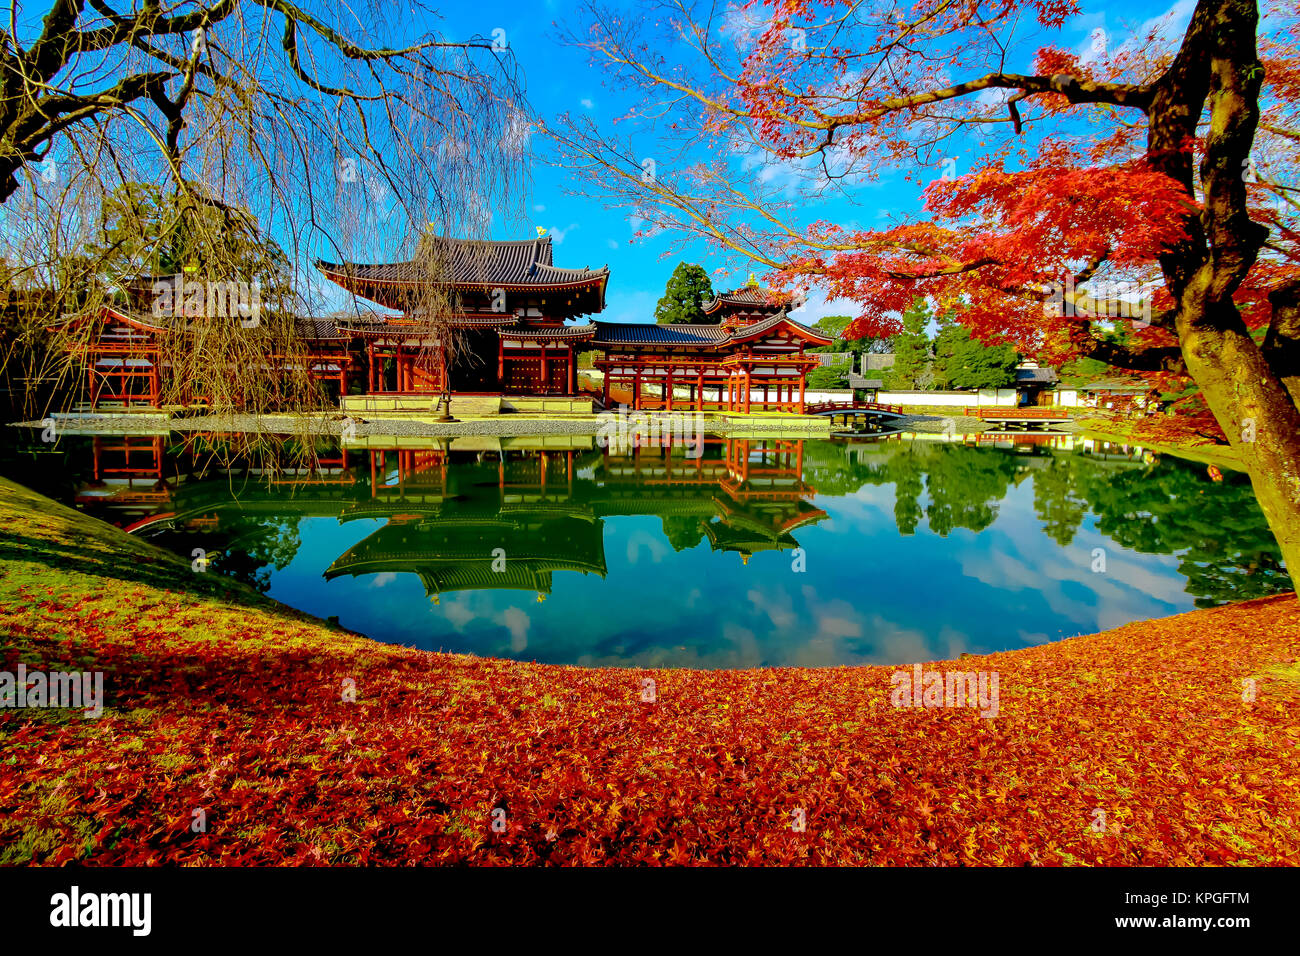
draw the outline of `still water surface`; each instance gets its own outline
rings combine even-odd
[[[281,601],[379,640],[426,648],[565,664],[727,668],[786,665],[897,664],[1013,649],[1194,608],[1292,589],[1245,475],[1213,482],[1202,465],[1070,437],[1018,444],[902,437],[878,441],[710,440],[699,457],[655,446],[617,451],[588,447],[537,449],[526,440],[457,440],[451,448],[315,449],[306,465],[300,449],[236,453],[219,437],[193,442],[175,436],[61,439],[57,449],[19,452],[5,466],[11,476],[189,558],[200,548],[213,569],[248,582]]]

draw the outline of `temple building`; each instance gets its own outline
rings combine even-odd
[[[556,267],[550,237],[519,241],[487,241],[426,237],[417,260],[383,264],[316,262],[322,276],[384,310],[362,316],[296,319],[302,354],[275,358],[287,368],[305,369],[346,412],[351,401],[415,413],[436,409],[445,385],[454,396],[483,396],[499,412],[503,396],[568,397],[575,412],[625,405],[640,409],[746,412],[765,411],[804,412],[806,374],[818,364],[806,348],[829,345],[831,340],[789,317],[790,300],[750,285],[717,296],[704,307],[708,324],[615,323],[589,320],[604,310],[609,269]],[[92,319],[97,326],[77,347],[85,363],[88,406],[158,406],[168,368],[161,342],[168,326],[133,297],[132,305],[101,309]],[[592,365],[604,375],[599,393],[582,386],[578,372],[580,354],[596,352]],[[136,288],[148,287],[148,278],[133,281]]]
[[[598,331],[590,343],[605,353],[593,363],[604,373],[602,401],[607,408],[620,391],[634,409],[804,412],[806,374],[819,363],[805,348],[829,345],[832,340],[788,317],[791,300],[751,285],[718,295],[703,307],[704,314],[717,318],[714,324],[676,324],[668,325],[595,322]]]
[[[596,332],[594,324],[566,325],[566,320],[603,311],[609,269],[566,269],[555,267],[550,237],[531,240],[494,242],[433,238],[425,260],[378,265],[317,262],[321,274],[350,292],[397,312],[399,316],[339,322],[338,327],[355,335],[366,357],[366,394],[439,393],[447,372],[441,366],[437,327],[444,324],[459,331],[463,347],[449,361],[451,391],[462,393],[505,393],[539,395],[577,395],[577,354]],[[451,314],[439,321],[418,318],[431,291]]]

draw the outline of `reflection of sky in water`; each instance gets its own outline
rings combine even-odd
[[[793,533],[806,553],[806,572],[795,573],[790,552],[758,552],[743,565],[738,554],[712,550],[707,540],[679,553],[671,549],[658,516],[614,516],[603,519],[607,577],[554,571],[552,591],[541,604],[532,591],[478,590],[447,593],[436,606],[414,573],[388,572],[324,580],[321,574],[338,556],[383,526],[384,520],[303,519],[299,527],[302,544],[288,568],[271,573],[270,596],[323,617],[337,614],[343,625],[378,639],[427,648],[559,663],[707,667],[904,663],[1011,649],[1193,608],[1175,557],[1127,551],[1097,531],[1097,519],[1089,513],[1071,544],[1063,548],[1043,533],[1030,479],[1008,488],[995,521],[979,534],[959,528],[940,538],[922,520],[914,535],[900,535],[894,520],[894,485],[868,485],[848,496],[818,495],[811,500],[830,517]],[[1106,549],[1106,573],[1091,571],[1095,547]]]

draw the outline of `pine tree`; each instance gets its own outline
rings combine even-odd
[[[679,262],[667,283],[665,292],[656,306],[655,315],[657,324],[692,323],[706,323],[711,320],[703,313],[702,305],[713,297],[712,285],[707,273],[701,265]]]
[[[952,321],[943,321],[935,343],[934,387],[942,389],[971,389],[1008,387],[1014,382],[1014,371],[1019,359],[1015,350],[1007,345],[987,345],[973,339],[969,329]]]
[[[891,390],[909,390],[919,388],[930,378],[930,344],[926,331],[930,316],[929,308],[923,299],[916,299],[903,315],[902,320],[904,331],[894,339],[895,357],[894,365],[888,370],[887,385]]]

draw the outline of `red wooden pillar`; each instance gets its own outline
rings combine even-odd
[[[498,382],[498,388],[504,390],[504,339],[498,335],[498,370],[497,374]]]
[[[804,413],[805,409],[806,383],[806,370],[800,375],[799,386],[799,397],[797,409],[800,414]]]
[[[602,403],[605,408],[609,407],[610,398],[609,394],[610,388],[610,381],[612,374],[612,368],[608,365],[603,369],[602,384]]]
[[[568,358],[569,362],[568,375],[568,393],[575,396],[577,392],[576,377],[576,355],[573,345],[568,346]]]
[[[641,369],[638,365],[633,377],[633,410],[639,410],[641,407]]]
[[[546,351],[546,341],[539,342],[540,348],[540,371],[539,392],[543,394],[547,393],[549,381],[548,376],[548,365]]]

